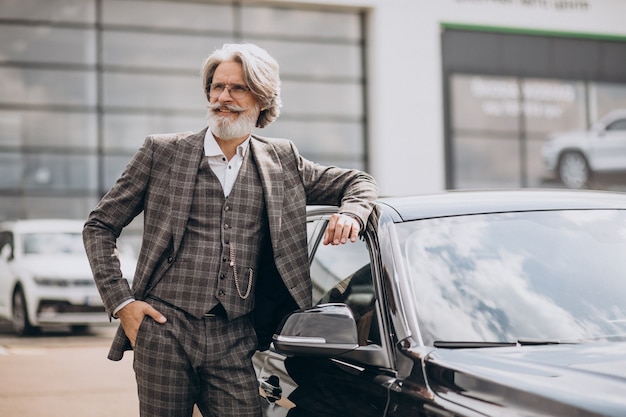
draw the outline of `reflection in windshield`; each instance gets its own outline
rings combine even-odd
[[[56,232],[54,233],[31,233],[23,235],[24,250],[24,254],[30,255],[34,254],[41,255],[68,254],[76,254],[81,255],[85,254],[81,233],[66,233]]]
[[[410,271],[411,301],[408,305],[416,305],[423,341],[430,345],[436,340],[453,341],[483,341],[500,342],[530,339],[573,341],[583,339],[626,338],[626,212],[614,210],[552,211],[479,215],[428,220],[401,224],[398,235],[404,236],[404,256]]]

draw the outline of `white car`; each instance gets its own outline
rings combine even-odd
[[[594,123],[588,131],[579,131],[556,133],[550,135],[547,142],[543,145],[541,153],[547,170],[555,173],[565,186],[569,188],[582,188],[587,185],[593,176],[626,172],[626,109],[612,111]]]
[[[71,326],[74,331],[85,331],[90,325],[110,323],[97,290],[83,245],[82,230],[84,222],[78,220],[42,219],[40,220],[20,220],[0,224],[0,318],[11,320],[14,331],[19,335],[26,335],[32,333],[42,326],[57,325]],[[136,262],[134,256],[120,256],[124,277],[131,282]]]

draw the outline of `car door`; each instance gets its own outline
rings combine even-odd
[[[324,358],[294,356],[286,357],[271,347],[269,351],[257,353],[254,359],[259,378],[261,394],[265,399],[264,416],[271,416],[380,416],[384,415],[388,399],[387,376],[391,374],[385,344],[381,338],[380,305],[376,293],[371,265],[370,243],[368,239],[336,246],[321,244],[324,231],[332,210],[309,212],[308,222],[311,275],[313,287],[313,304],[342,303],[350,307],[357,322],[359,344],[372,349],[372,359]]]
[[[590,150],[590,163],[593,170],[598,171],[626,171],[626,119],[617,119],[606,126],[605,129],[595,134],[595,139],[591,142],[592,146]]]

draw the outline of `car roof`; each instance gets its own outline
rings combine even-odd
[[[382,198],[379,201],[382,210],[390,216],[394,222],[410,221],[431,218],[473,214],[570,209],[626,209],[626,193],[587,190],[533,189],[520,189],[518,190],[469,191],[448,191],[437,194]]]
[[[603,116],[602,115],[601,120],[610,121],[621,118],[626,118],[626,109],[614,109]]]
[[[25,220],[19,220],[3,222],[0,225],[0,230],[11,230],[17,233],[27,233],[38,232],[42,233],[49,232],[82,232],[84,221],[80,220],[64,219],[27,219]]]

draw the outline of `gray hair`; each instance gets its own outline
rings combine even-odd
[[[217,49],[204,61],[201,72],[204,92],[209,99],[207,87],[211,82],[216,69],[222,62],[232,61],[242,64],[245,82],[257,99],[261,110],[256,123],[257,127],[262,128],[270,124],[278,118],[281,106],[279,68],[277,61],[265,50],[253,44],[245,43],[241,44],[224,44],[221,49]]]

